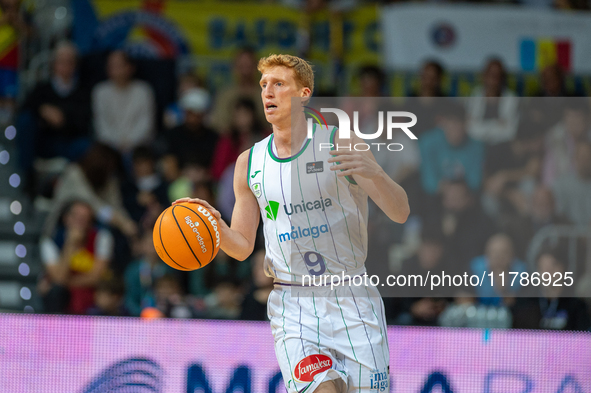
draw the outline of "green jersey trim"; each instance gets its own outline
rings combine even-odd
[[[249,186],[250,188],[250,179],[251,167],[252,157],[254,146],[249,149],[248,167],[247,172],[247,183]]]
[[[289,162],[293,160],[298,158],[306,149],[310,143],[311,139],[309,137],[305,144],[299,152],[294,155],[290,157],[284,158],[280,158],[278,157],[274,154],[272,146],[274,138],[274,135],[272,134],[268,144],[268,151],[271,158],[275,161],[281,163]],[[314,124],[313,134],[316,130],[316,124]]]
[[[337,129],[337,127],[334,127],[331,133],[330,138],[330,142],[332,145],[331,150],[335,150],[334,145],[335,147],[335,137]],[[347,175],[347,176],[344,177],[352,184],[357,185],[356,181],[354,180],[352,176]],[[337,165],[341,163],[340,162],[336,162]]]

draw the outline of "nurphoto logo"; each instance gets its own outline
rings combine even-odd
[[[359,111],[353,111],[353,128],[351,128],[351,122],[349,115],[343,110],[336,108],[321,108],[320,112],[310,107],[306,106],[305,113],[310,115],[311,117],[307,119],[307,135],[308,139],[312,139],[314,130],[314,119],[319,125],[329,127],[322,113],[332,113],[336,115],[338,119],[338,136],[340,140],[344,140],[351,139],[351,129],[361,140],[374,140],[380,138],[386,128],[386,140],[391,141],[394,130],[401,130],[412,140],[418,139],[410,129],[417,123],[417,118],[415,114],[405,111],[387,111],[384,116],[384,111],[377,112],[378,127],[377,131],[370,133],[364,133],[360,131],[359,122]],[[324,149],[347,150],[366,151],[371,149],[372,147],[379,151],[381,147],[391,151],[401,151],[404,146],[400,143],[390,143],[380,142],[347,144],[339,143],[335,144],[333,140],[332,143],[319,143],[320,150]],[[409,119],[409,121],[400,121],[403,119]]]

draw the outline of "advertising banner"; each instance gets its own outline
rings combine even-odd
[[[271,329],[268,323],[231,322],[198,320],[145,320],[125,318],[109,318],[9,315],[3,314],[0,318],[0,392],[52,393],[147,392],[265,393],[285,391],[275,356]],[[591,386],[591,335],[587,333],[556,333],[544,331],[522,331],[459,329],[437,329],[390,327],[389,331],[391,392],[569,392],[588,393]]]
[[[591,74],[591,35],[587,34],[591,26],[591,16],[587,13],[576,13],[512,6],[458,5],[448,3],[444,6],[404,4],[383,7],[380,11],[385,63],[392,68],[416,70],[425,60],[434,58],[440,60],[446,68],[452,71],[466,71],[482,69],[487,59],[494,57],[501,58],[511,72],[537,72],[549,64],[558,63],[566,70],[578,74]]]

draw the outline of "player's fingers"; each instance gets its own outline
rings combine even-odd
[[[330,168],[331,170],[336,171],[341,170],[345,170],[360,167],[361,163],[357,161],[350,161],[346,162],[343,162],[336,165],[331,165]]]
[[[351,168],[353,169],[350,169],[338,172],[337,174],[339,177],[348,176],[355,174],[357,172],[355,168]]]
[[[185,197],[183,198],[181,198],[176,200],[172,203],[173,205],[181,203],[190,202],[191,200],[191,198]]]
[[[343,156],[355,154],[357,153],[355,151],[347,150],[330,150],[329,153],[330,154],[334,156]]]
[[[355,155],[341,155],[339,156],[334,156],[330,158],[327,160],[329,163],[336,162],[342,162],[349,161],[357,159],[357,156]]]

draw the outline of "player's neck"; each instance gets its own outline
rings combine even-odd
[[[303,115],[299,118],[291,125],[291,121],[287,124],[282,125],[278,124],[273,124],[273,138],[278,157],[281,158],[285,158],[290,157],[298,153],[306,137],[306,121]]]

